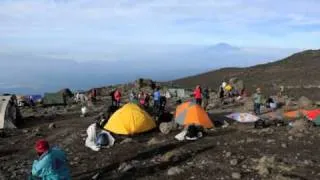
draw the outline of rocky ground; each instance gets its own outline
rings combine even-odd
[[[110,179],[218,179],[222,180],[233,179],[277,179],[281,180],[298,179],[320,179],[320,158],[317,154],[320,148],[320,128],[311,126],[303,120],[298,120],[291,126],[272,126],[262,129],[255,129],[252,124],[243,124],[231,123],[227,128],[216,128],[207,132],[203,138],[193,142],[178,142],[173,138],[180,130],[173,130],[168,134],[163,134],[157,129],[151,132],[131,137],[115,136],[117,142],[113,147],[94,152],[84,146],[84,142],[86,135],[86,128],[92,123],[95,116],[105,109],[105,101],[91,108],[90,114],[86,117],[80,118],[80,105],[75,105],[63,107],[36,108],[32,110],[28,108],[22,110],[26,123],[22,128],[14,130],[6,130],[0,140],[0,179],[25,179],[30,171],[33,160],[37,157],[33,147],[36,140],[40,138],[45,138],[53,145],[58,145],[66,151],[69,159],[73,179]],[[212,105],[211,116],[212,120],[224,120],[220,113],[238,111],[245,107],[236,105],[228,105],[222,106]]]

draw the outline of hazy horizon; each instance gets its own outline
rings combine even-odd
[[[169,80],[191,75],[219,68],[233,66],[241,67],[264,63],[281,59],[301,50],[310,49],[318,49],[320,45],[318,38],[320,34],[320,1],[312,0],[284,0],[280,2],[273,0],[256,0],[252,1],[232,0],[205,0],[200,2],[189,0],[135,0],[131,1],[123,0],[10,0],[1,0],[0,5],[0,60],[2,64],[0,68],[0,92],[15,92],[36,93],[48,91],[54,91],[67,87],[74,89],[86,89],[110,84],[128,82],[140,77],[144,77],[159,80]]]

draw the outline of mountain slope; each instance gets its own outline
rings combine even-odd
[[[269,92],[277,90],[280,85],[283,85],[293,90],[300,89],[292,86],[301,86],[305,87],[320,86],[320,50],[308,50],[298,53],[294,54],[282,60],[270,63],[258,65],[246,68],[226,68],[208,72],[203,74],[193,76],[180,79],[173,81],[175,83],[181,86],[186,87],[193,87],[198,84],[211,87],[216,88],[220,85],[222,81],[229,79],[232,77],[237,77],[244,80],[247,88],[252,91],[255,87],[261,87],[265,89],[265,92]]]

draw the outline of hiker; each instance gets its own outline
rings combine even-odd
[[[204,110],[206,110],[208,105],[209,98],[210,98],[209,94],[209,90],[208,87],[206,87],[203,92],[203,106]]]
[[[166,103],[167,101],[165,96],[161,96],[160,99],[160,104],[159,109],[160,113],[164,112],[165,110]]]
[[[94,102],[96,101],[97,91],[96,89],[92,89],[91,94],[91,101]]]
[[[160,96],[160,99],[158,107],[155,109],[154,108],[154,113],[153,111],[155,117],[155,121],[156,120],[158,121],[160,117],[164,114],[165,110],[166,103],[167,101],[165,96]]]
[[[272,110],[270,111],[274,111],[277,107],[277,104],[276,103],[272,97],[269,97],[266,102],[266,107],[270,109]]]
[[[99,151],[100,149],[100,145],[99,147],[96,143],[97,135],[97,130],[100,130],[100,127],[99,120],[96,120],[96,122],[90,125],[87,129],[87,131],[86,131],[88,136],[87,137],[85,141],[85,146],[93,150],[94,151]]]
[[[145,105],[144,106],[146,109],[149,108],[150,102],[150,96],[147,92],[145,95]]]
[[[219,88],[219,97],[221,101],[222,102],[223,102],[225,93],[224,90],[225,84],[227,83],[223,82],[221,86]]]
[[[133,90],[132,90],[129,95],[129,98],[130,102],[134,102],[136,98],[136,95]]]
[[[80,93],[78,91],[75,96],[74,100],[77,104],[80,100]]]
[[[33,162],[31,175],[29,178],[29,180],[43,179],[48,180],[70,180],[71,178],[67,160],[66,155],[60,148],[56,147],[54,147],[50,148],[49,143],[45,140],[41,139],[36,142],[35,149],[38,155],[38,159]]]
[[[280,86],[279,95],[279,97],[282,97],[284,92],[284,86]]]
[[[232,97],[232,92],[233,88],[230,84],[226,84],[226,86],[224,88],[225,96],[230,97]]]
[[[82,106],[81,111],[81,117],[85,117],[88,113],[88,108],[86,106]]]
[[[35,103],[32,95],[30,95],[29,98],[29,103],[31,107],[35,106]]]
[[[153,97],[154,105],[153,103],[154,112],[158,112],[160,108],[160,100],[161,96],[160,89],[161,88],[157,87],[155,92],[153,93]]]
[[[145,104],[145,93],[142,91],[141,91],[138,96],[139,102],[139,103],[143,108]]]
[[[201,106],[202,102],[202,93],[200,85],[197,85],[193,93],[195,99],[197,104]]]
[[[115,106],[120,107],[121,94],[119,89],[118,89],[114,92]]]
[[[262,99],[261,90],[262,89],[258,88],[257,87],[256,92],[253,96],[254,106],[254,112],[256,115],[260,115],[260,108],[262,103]]]
[[[244,87],[241,91],[241,96],[243,97],[247,97],[247,92],[245,88]]]
[[[115,94],[115,90],[114,90],[110,92],[109,95],[111,98],[111,103],[114,107],[116,104],[116,102],[114,94]]]

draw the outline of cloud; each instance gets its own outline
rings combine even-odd
[[[240,46],[260,46],[286,48],[314,48],[319,47],[318,34],[320,30],[320,0],[284,0],[280,1],[272,0],[204,0],[200,1],[188,0],[137,0],[133,1],[123,0],[17,0],[2,0],[0,4],[0,47],[8,51],[22,51],[45,54],[51,57],[67,57],[88,59],[93,56],[102,59],[116,59],[122,53],[136,53],[136,45],[141,45],[143,50],[150,49],[150,45],[182,44],[197,45],[208,45],[220,42],[226,42]],[[63,52],[67,50],[68,54]]]

